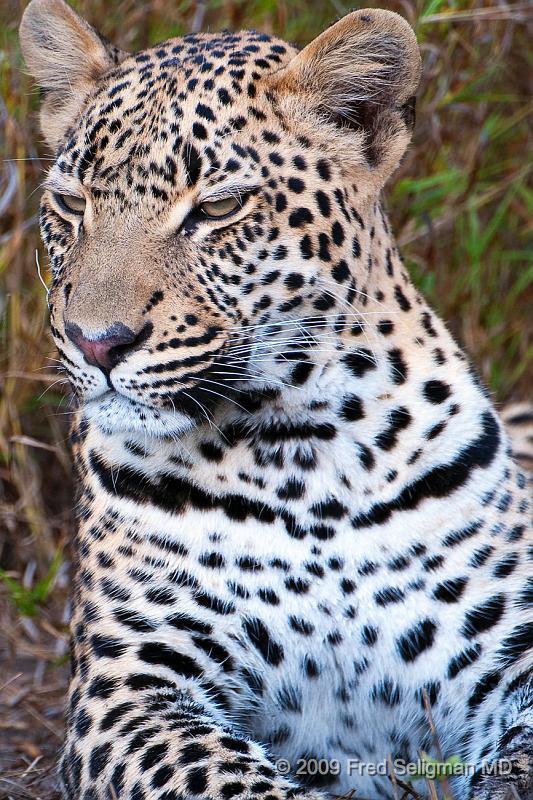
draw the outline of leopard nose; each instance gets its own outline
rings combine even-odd
[[[67,336],[83,354],[88,363],[101,369],[107,373],[121,361],[147,337],[144,333],[146,326],[137,334],[122,323],[116,322],[106,330],[95,334],[88,338],[77,324],[70,322],[65,322],[65,332]]]

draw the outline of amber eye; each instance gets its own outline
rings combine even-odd
[[[84,214],[86,206],[86,200],[82,197],[66,194],[55,193],[54,197],[59,206],[66,212],[80,216]]]
[[[231,214],[241,207],[241,205],[238,199],[234,197],[229,197],[218,200],[203,202],[200,207],[205,215],[213,219],[219,219],[227,216]]]

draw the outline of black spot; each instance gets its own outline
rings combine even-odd
[[[242,782],[235,781],[224,783],[220,788],[220,793],[224,800],[229,800],[234,797],[241,795],[245,788],[245,786]]]
[[[261,620],[257,618],[250,618],[243,621],[243,627],[250,641],[258,651],[266,662],[273,666],[277,666],[283,661],[284,655],[282,646],[272,639],[270,633],[267,628]]]
[[[375,465],[375,458],[370,448],[365,445],[361,443],[358,443],[359,453],[359,459],[362,466],[368,471],[372,470]]]
[[[153,587],[146,592],[146,597],[149,602],[161,605],[173,605],[176,599],[173,592],[163,587]]]
[[[234,670],[233,662],[228,651],[219,643],[210,637],[202,636],[194,636],[193,641],[196,647],[203,651],[206,655],[218,664],[220,664],[225,672],[230,672]]]
[[[263,566],[261,561],[250,556],[243,556],[236,561],[237,566],[244,571],[258,572],[263,570]]]
[[[192,794],[199,795],[204,795],[207,788],[207,771],[206,767],[196,767],[188,772],[186,780],[187,788]]]
[[[169,781],[174,773],[175,769],[172,765],[167,764],[160,767],[155,771],[151,781],[151,788],[160,788],[166,785]],[[164,792],[159,796],[160,800],[177,800],[177,794],[172,790]]]
[[[209,461],[219,463],[223,460],[224,452],[222,448],[214,443],[206,441],[200,443],[199,448],[201,455]]]
[[[185,745],[182,750],[179,757],[179,763],[182,765],[194,764],[210,756],[210,750],[203,744],[200,742],[194,741]]]
[[[292,272],[285,277],[284,282],[288,289],[292,290],[296,290],[300,288],[304,285],[304,278],[300,273]]]
[[[327,194],[321,190],[318,190],[315,194],[315,196],[319,210],[324,217],[329,217],[331,212],[331,206],[329,198]]]
[[[312,514],[322,520],[327,518],[340,519],[347,514],[348,509],[334,497],[329,497],[323,501],[314,504],[310,509]]]
[[[360,349],[344,355],[341,360],[348,368],[355,377],[361,377],[367,372],[376,369],[377,365],[375,358],[371,351],[365,348]]]
[[[493,553],[494,547],[490,545],[484,545],[484,546],[475,551],[474,552],[470,560],[470,565],[475,568],[481,567]]]
[[[519,562],[518,553],[512,552],[508,554],[494,566],[492,575],[496,578],[505,578],[514,572]]]
[[[422,389],[425,399],[434,404],[439,404],[445,401],[450,396],[451,392],[450,386],[442,381],[434,379],[426,382]]]
[[[292,177],[287,180],[287,185],[290,190],[297,194],[301,194],[305,188],[305,183],[299,178]]]
[[[439,435],[445,430],[446,426],[446,422],[440,422],[432,426],[425,434],[424,432],[424,437],[429,441],[435,438]]]
[[[76,719],[75,728],[76,735],[81,738],[87,734],[90,729],[92,725],[92,718],[85,709],[81,709]],[[102,720],[101,728],[104,724]]]
[[[301,254],[304,259],[308,260],[312,258],[314,254],[314,252],[311,237],[306,233],[302,238],[299,245]]]
[[[114,797],[121,797],[123,790],[124,780],[126,769],[126,764],[120,762],[114,767],[110,782],[110,788],[114,793]]]
[[[264,602],[269,605],[275,606],[280,604],[280,600],[278,596],[273,589],[269,588],[260,588],[257,593],[258,597]]]
[[[231,603],[214,596],[206,592],[196,591],[194,597],[198,604],[212,611],[221,615],[226,615],[234,613],[236,607]]]
[[[208,121],[213,122],[216,120],[215,116],[213,112],[209,107],[202,103],[198,103],[196,107],[196,113],[201,117]]]
[[[533,606],[533,577],[527,578],[527,580],[516,601],[516,605],[523,608],[528,608]]]
[[[307,676],[312,679],[318,677],[320,674],[320,669],[315,659],[309,655],[305,655],[303,662],[303,668]]]
[[[313,221],[313,217],[312,213],[308,209],[304,207],[300,207],[293,211],[289,216],[289,225],[294,228],[300,228],[307,224],[311,223]]]
[[[263,679],[260,674],[259,674],[253,670],[246,668],[242,668],[240,672],[243,678],[247,684],[256,695],[261,696],[264,690],[264,684]]]
[[[325,159],[321,159],[317,161],[316,169],[319,175],[324,181],[330,181],[331,177],[331,173],[330,168],[328,163]]]
[[[231,97],[228,91],[224,88],[221,88],[217,90],[217,92],[220,102],[224,105],[229,105],[231,102]]]
[[[348,265],[344,259],[342,259],[331,269],[331,274],[333,278],[336,282],[341,283],[347,280],[350,276],[350,271]]]
[[[325,311],[335,306],[336,302],[334,296],[328,291],[326,291],[321,295],[314,301],[313,306],[316,310]]]
[[[307,381],[314,369],[314,364],[307,362],[299,362],[294,368],[291,373],[289,383],[294,386],[301,386]]]
[[[407,297],[404,294],[401,287],[399,285],[395,285],[394,294],[397,301],[402,311],[406,312],[411,309],[411,304]]]
[[[164,666],[181,675],[188,678],[197,678],[203,676],[203,671],[196,661],[187,655],[179,652],[167,645],[156,642],[148,642],[139,647],[139,658],[145,662],[155,666]]]
[[[221,553],[212,552],[210,553],[205,553],[201,554],[198,560],[201,565],[207,568],[214,569],[221,569],[225,564],[225,560]]]
[[[278,497],[283,500],[298,499],[304,495],[305,491],[305,486],[304,482],[295,478],[290,478],[277,492]]]
[[[411,416],[406,407],[399,407],[391,410],[389,414],[389,423],[387,428],[382,432],[376,436],[375,441],[376,446],[383,450],[388,451],[392,449],[397,444],[398,435],[401,431],[408,427],[411,422]]]
[[[110,742],[108,742],[93,748],[89,761],[89,775],[92,780],[94,780],[98,777],[108,764],[112,750],[112,746]]]
[[[533,622],[527,622],[515,627],[510,635],[506,637],[503,641],[499,651],[499,656],[501,660],[501,669],[507,669],[514,665],[517,660],[525,653],[531,649],[533,642]]]
[[[502,677],[502,673],[498,671],[495,671],[490,673],[486,673],[476,684],[473,691],[468,699],[468,706],[473,710],[483,703],[489,693],[493,691],[499,684]]]
[[[110,658],[117,658],[123,654],[127,648],[127,645],[112,637],[105,636],[100,634],[96,634],[91,637],[91,643],[94,654],[97,658],[101,658],[105,657]]]
[[[433,592],[433,597],[441,602],[450,603],[458,602],[468,582],[468,578],[462,577],[460,578],[448,579],[437,585]]]
[[[207,131],[204,125],[198,122],[194,122],[192,127],[192,131],[195,138],[202,140],[207,139]]]
[[[285,587],[296,594],[306,594],[309,590],[310,586],[309,582],[299,578],[290,577],[285,579]]]
[[[469,639],[473,638],[478,634],[483,632],[489,629],[498,623],[504,612],[506,601],[505,595],[501,594],[496,594],[484,603],[469,611],[465,615],[465,620],[461,629],[462,635]]]
[[[336,646],[342,643],[343,639],[341,632],[337,630],[333,630],[326,636],[326,641],[333,646]]]
[[[482,647],[478,642],[472,646],[467,648],[455,657],[450,660],[448,667],[448,678],[453,679],[462,670],[475,662],[479,657],[482,651]]]
[[[142,770],[149,770],[164,758],[168,751],[168,744],[165,742],[161,742],[150,747],[145,751],[141,760],[140,765]]]
[[[394,329],[394,325],[392,321],[388,320],[381,320],[378,324],[378,330],[382,335],[387,336],[392,333]]]
[[[111,708],[103,717],[100,723],[100,731],[107,731],[121,721],[124,715],[136,707],[134,703],[130,702],[123,702]]]
[[[397,385],[400,385],[406,382],[408,374],[408,368],[402,352],[399,348],[394,348],[388,351],[387,356],[391,369],[391,375],[393,383]]]
[[[165,619],[165,624],[170,625],[175,629],[204,634],[210,634],[212,631],[212,625],[192,617],[183,613],[177,613]]]
[[[352,594],[355,590],[356,586],[355,582],[347,578],[342,578],[340,582],[339,581],[339,586],[343,594],[346,595]]]
[[[365,625],[361,631],[361,638],[363,643],[368,646],[372,646],[376,643],[378,636],[378,630],[375,626],[369,625]]]
[[[345,420],[353,422],[362,419],[364,416],[363,405],[361,399],[354,393],[343,398],[341,409],[341,415]]]
[[[397,648],[402,658],[405,662],[412,662],[423,652],[432,646],[437,628],[436,623],[430,619],[425,619],[415,625],[397,640]]]
[[[442,543],[446,547],[453,547],[474,536],[475,536],[482,527],[483,523],[480,521],[475,521],[463,528],[453,531],[446,536]]]
[[[301,705],[302,701],[301,690],[292,686],[285,685],[277,692],[277,702],[283,710],[295,713],[301,712]]]
[[[371,696],[374,702],[379,701],[390,707],[394,707],[400,702],[402,694],[400,688],[389,678],[385,678],[372,688],[371,692]]]
[[[88,689],[88,697],[107,699],[117,688],[119,684],[118,680],[116,679],[103,676],[96,676],[91,682]]]
[[[421,316],[422,325],[424,329],[429,336],[433,338],[437,336],[437,332],[432,324],[432,318],[430,312],[424,311]]]
[[[389,586],[377,591],[374,595],[375,602],[380,606],[384,606],[403,601],[405,596],[403,591],[397,587]]]
[[[131,689],[137,691],[143,691],[155,689],[174,689],[174,684],[166,679],[151,675],[139,673],[129,675],[126,681],[126,685]]]
[[[197,182],[200,176],[202,165],[202,160],[197,150],[194,145],[188,143],[184,145],[183,152],[183,157],[185,168],[187,175],[187,186],[190,187],[194,186]]]

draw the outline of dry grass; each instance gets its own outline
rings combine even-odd
[[[530,181],[532,134],[529,124],[533,104],[528,84],[531,73],[531,6],[525,2],[489,4],[464,0],[381,0],[380,4],[404,14],[417,29],[425,61],[415,142],[389,191],[394,226],[414,278],[470,352],[498,400],[527,397],[533,359],[531,312],[533,300],[533,261],[531,253],[533,194]],[[66,668],[68,549],[72,498],[66,436],[68,403],[54,372],[54,355],[47,332],[44,289],[38,278],[34,251],[39,250],[41,265],[46,263],[37,233],[38,186],[50,155],[41,147],[35,116],[37,97],[22,67],[15,34],[24,2],[0,0],[0,427],[0,625],[4,635],[0,643],[0,738],[7,743],[0,755],[0,797],[53,799],[55,781],[50,769],[59,749]],[[133,49],[200,27],[256,27],[304,43],[349,8],[339,0],[197,0],[80,0],[75,5],[122,47]]]

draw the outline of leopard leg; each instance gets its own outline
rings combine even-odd
[[[533,800],[533,682],[529,676],[521,676],[513,682],[505,695],[505,704],[500,725],[502,732],[496,748],[496,755],[473,776],[470,794],[471,800]]]
[[[298,797],[304,800],[321,800],[321,793],[299,787],[290,779],[278,774],[264,747],[241,733],[227,721],[218,703],[209,697],[210,692],[193,679],[171,680],[152,673],[132,672],[125,663],[122,670],[108,670],[76,680],[72,687],[67,740],[61,763],[61,773],[64,797],[68,800],[172,800],[200,797],[204,800],[225,800],[235,797],[257,800],[287,800]],[[179,658],[174,667],[184,670],[187,666],[186,656]]]

